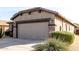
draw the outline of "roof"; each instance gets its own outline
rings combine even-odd
[[[79,28],[79,24],[78,23],[74,23],[75,26],[76,24],[77,28]]]
[[[38,7],[34,8],[33,8],[25,10],[20,11],[13,15],[14,16],[10,19],[12,20],[18,16],[19,15],[25,13],[27,13],[40,10],[45,11],[50,13],[57,14],[57,12],[55,11],[49,10],[44,8]]]
[[[10,24],[13,24],[13,21],[9,21],[6,23]]]
[[[43,11],[54,14],[59,17],[61,18],[72,25],[76,27],[78,27],[64,17],[57,12],[52,10],[47,9],[39,7],[35,7],[37,8],[33,8],[25,10],[20,11],[13,15],[14,16],[10,19],[13,20],[14,19],[21,14],[26,13],[27,13],[35,11],[39,11],[39,10]]]

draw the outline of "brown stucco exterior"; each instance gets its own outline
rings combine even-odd
[[[52,21],[53,19],[53,23],[54,25],[54,21],[53,18],[54,20],[54,15],[53,15],[49,13],[43,12],[43,11],[40,13],[37,11],[33,12],[32,12],[30,16],[28,13],[24,13],[24,14],[17,17],[13,20],[15,24],[17,24],[18,21],[24,21],[28,20],[26,21],[30,20],[28,21],[33,22],[32,20],[38,20],[42,20],[43,23],[43,19],[45,19],[51,18]],[[17,37],[17,31],[16,33],[17,29],[16,30],[17,25],[15,25],[14,25],[13,32],[13,37]],[[54,30],[54,29],[55,28],[51,29]],[[49,20],[50,20],[51,19],[49,19]],[[40,22],[41,21],[39,21],[39,22]],[[24,28],[25,28],[25,27],[24,26]]]

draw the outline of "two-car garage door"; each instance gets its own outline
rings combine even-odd
[[[43,39],[48,38],[48,22],[40,22],[42,23],[38,22],[40,23],[36,22],[38,23],[28,23],[18,24],[18,38],[29,39]]]

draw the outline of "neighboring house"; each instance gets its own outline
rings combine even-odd
[[[39,7],[35,8],[29,9],[28,10],[24,10],[19,12],[14,15],[13,16],[11,19],[13,22],[10,23],[10,28],[13,33],[13,37],[19,38],[30,39],[45,39],[49,37],[51,32],[56,31],[68,31],[74,33],[74,29],[76,26],[65,18],[58,13],[59,12],[54,11]]]
[[[77,26],[75,29],[75,34],[78,34],[79,36],[79,24],[75,23],[73,24]]]
[[[0,20],[0,29],[1,27],[3,31],[7,31],[5,30],[9,29],[9,23],[8,25],[7,21],[3,20]]]

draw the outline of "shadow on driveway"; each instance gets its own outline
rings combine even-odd
[[[34,45],[43,41],[44,40],[40,40],[28,39],[22,39],[10,38],[4,38],[2,39],[4,40],[0,39],[0,49],[3,48],[16,45],[25,45],[34,44]]]

